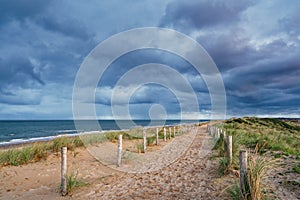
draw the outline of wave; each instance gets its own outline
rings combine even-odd
[[[14,145],[18,145],[23,144],[37,142],[44,142],[53,140],[57,138],[64,137],[74,137],[82,135],[96,134],[105,132],[107,131],[95,131],[79,132],[78,134],[76,130],[76,133],[70,134],[61,134],[53,136],[37,137],[30,138],[26,139],[13,139],[9,141],[0,142],[0,147],[10,146]],[[71,130],[67,131],[64,131],[60,133],[67,133],[71,131]],[[118,131],[120,131],[119,129]]]

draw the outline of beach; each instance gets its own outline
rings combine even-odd
[[[182,155],[167,166],[160,162],[156,162],[157,165],[164,165],[159,170],[142,173],[129,173],[120,171],[104,165],[91,156],[85,148],[80,148],[76,149],[77,155],[75,158],[70,151],[68,157],[68,172],[74,171],[78,171],[78,177],[90,185],[75,190],[72,199],[140,199],[144,198],[149,199],[168,199],[172,198],[189,199],[197,199],[204,197],[207,199],[215,199],[216,187],[212,181],[212,177],[216,176],[214,168],[217,166],[212,164],[209,158],[212,146],[211,139],[207,134],[205,126],[196,129],[194,134],[188,135],[193,138],[191,146],[187,149],[184,149]],[[33,197],[41,199],[67,199],[71,197],[61,197],[59,192],[60,176],[60,155],[52,154],[47,159],[39,162],[21,166],[4,167],[0,170],[1,184],[0,188],[1,199],[29,199]],[[178,136],[179,139],[185,136]],[[180,145],[176,147],[180,150]]]
[[[78,180],[82,181],[84,185],[74,189],[71,194],[62,197],[60,191],[61,156],[60,152],[50,154],[45,160],[18,166],[3,166],[0,170],[0,199],[83,199],[221,199],[233,199],[227,191],[238,182],[239,176],[238,170],[232,168],[225,174],[220,175],[220,149],[216,148],[216,140],[207,130],[207,124],[196,124],[188,126],[185,133],[164,141],[160,138],[159,145],[150,146],[146,153],[138,153],[134,159],[123,159],[120,167],[116,167],[114,160],[103,160],[103,155],[111,153],[109,149],[105,150],[106,143],[97,144],[87,147],[80,147],[68,152],[68,173],[78,173]],[[272,166],[263,177],[262,186],[271,199],[295,199],[299,197],[298,183],[300,179],[300,175],[293,171],[293,167],[299,166],[300,162],[297,156],[283,154],[278,158],[279,151],[271,152],[264,153],[265,162],[273,161]],[[250,122],[259,119],[246,118],[234,120],[226,127],[239,121],[242,126],[246,120]],[[96,160],[95,154],[91,153],[92,148],[101,150],[102,154]],[[133,141],[129,140],[124,146],[128,148]],[[115,142],[111,144],[117,146]],[[268,120],[260,120],[266,122]]]

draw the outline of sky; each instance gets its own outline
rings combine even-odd
[[[73,93],[76,76],[84,61],[99,44],[114,35],[134,28],[153,27],[172,29],[188,36],[199,43],[211,57],[217,67],[223,82],[226,95],[226,117],[252,116],[269,117],[300,117],[300,12],[300,1],[267,0],[261,1],[247,0],[243,1],[237,0],[190,0],[186,1],[174,0],[126,0],[79,1],[2,0],[0,10],[0,120],[25,119],[73,119]],[[197,72],[187,60],[173,53],[157,49],[140,49],[120,56],[108,67],[93,90],[95,96],[93,102],[87,102],[95,107],[96,116],[100,119],[127,118],[124,112],[117,112],[128,108],[131,118],[180,118],[184,112],[184,118],[194,119],[211,117],[212,107],[211,93],[203,76]],[[113,44],[112,49],[118,50],[125,46],[127,41]],[[146,84],[141,84],[145,78],[153,81]],[[130,78],[124,79],[129,72],[135,74]],[[95,74],[91,73],[85,75],[87,80]],[[157,80],[163,80],[166,85],[158,84]],[[157,63],[168,67],[157,68]],[[112,104],[116,105],[115,113],[112,108]],[[148,40],[159,39],[149,36]],[[81,116],[89,119],[89,114]],[[121,100],[129,95],[129,99]],[[144,68],[137,68],[143,64]]]

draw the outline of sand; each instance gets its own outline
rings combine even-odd
[[[136,154],[143,159],[132,160],[123,164],[121,168],[117,169],[114,165],[105,165],[98,161],[84,148],[78,148],[74,152],[68,152],[68,173],[78,171],[78,178],[89,185],[74,190],[73,196],[61,197],[59,192],[60,176],[60,154],[52,154],[46,160],[21,166],[17,166],[3,167],[0,171],[0,199],[91,199],[188,199],[214,199],[219,192],[215,187],[213,179],[216,175],[216,165],[209,159],[213,143],[211,138],[206,133],[206,125],[195,129],[186,134],[177,137],[166,144],[161,144],[162,148],[142,154]]]
[[[51,154],[46,160],[21,166],[8,166],[0,169],[0,199],[110,199],[224,199],[230,199],[226,190],[229,187],[239,178],[232,174],[221,177],[218,174],[218,159],[212,157],[218,153],[212,150],[214,141],[206,132],[206,125],[199,127],[195,127],[186,134],[178,136],[167,142],[160,141],[159,146],[153,146],[144,154],[136,154],[136,157],[123,161],[121,168],[117,168],[113,163],[115,159],[103,161],[108,162],[104,164],[95,159],[86,148],[77,148],[75,152],[68,151],[68,173],[78,171],[78,178],[89,185],[75,189],[72,196],[61,197],[59,189],[60,181],[60,154]],[[269,175],[265,182],[270,190],[274,191],[273,199],[296,199],[300,196],[298,190],[294,188],[290,189],[282,186],[283,178],[276,177],[283,173],[283,169],[276,167],[276,170],[271,170]],[[106,144],[102,146],[97,145],[93,147],[96,152],[102,151],[101,160],[103,155],[108,155],[112,152],[105,151],[104,146],[110,144]],[[288,158],[282,161],[287,162]],[[291,166],[296,164],[292,162]]]

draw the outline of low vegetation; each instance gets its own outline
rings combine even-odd
[[[143,127],[138,127],[127,131],[109,132],[94,134],[89,134],[73,137],[58,137],[51,141],[45,142],[33,143],[18,147],[0,150],[0,166],[5,166],[9,165],[16,166],[38,161],[42,159],[46,159],[49,154],[54,153],[58,153],[62,147],[66,146],[70,150],[74,152],[73,154],[74,158],[77,155],[75,151],[76,147],[81,147],[85,145],[90,145],[97,144],[108,141],[114,143],[118,142],[118,137],[121,133],[123,136],[123,140],[130,140],[141,141],[142,137]],[[156,137],[156,128],[150,128],[146,130],[147,132],[147,145],[149,146],[154,145]],[[143,146],[137,143],[135,152],[141,152]],[[159,129],[159,138],[163,140],[163,129]],[[181,133],[182,135],[182,131],[178,132],[178,134]],[[176,130],[179,131],[179,129]]]
[[[66,178],[67,182],[67,193],[69,196],[73,196],[72,195],[75,189],[79,187],[85,186],[88,185],[84,182],[78,179],[78,170],[76,173],[72,172],[71,172],[69,176],[68,174]]]
[[[223,176],[231,172],[239,169],[238,157],[239,155],[239,150],[243,149],[247,149],[250,154],[248,157],[248,166],[247,175],[244,181],[245,189],[243,195],[237,183],[233,185],[227,190],[232,199],[257,200],[266,199],[265,191],[263,191],[262,180],[266,173],[269,167],[273,165],[272,161],[266,159],[265,153],[268,152],[268,155],[273,155],[273,159],[281,158],[283,156],[292,156],[291,158],[299,159],[300,153],[300,127],[299,123],[288,121],[284,121],[277,119],[246,117],[245,118],[231,119],[214,125],[226,131],[226,135],[233,135],[233,159],[232,163],[229,162],[229,158],[226,149],[227,141],[222,137],[219,138],[216,143],[214,149],[216,150],[215,154],[219,157],[219,174]],[[300,169],[298,165],[294,165],[292,169],[293,173],[299,173]]]
[[[252,148],[258,147],[258,152],[263,153],[269,150],[275,151],[279,151],[287,155],[291,155],[300,156],[300,125],[294,122],[290,121],[286,122],[278,119],[265,118],[245,117],[246,118],[231,119],[226,121],[221,125],[228,135],[233,135],[233,140],[235,140],[235,144],[243,145],[247,148]]]

